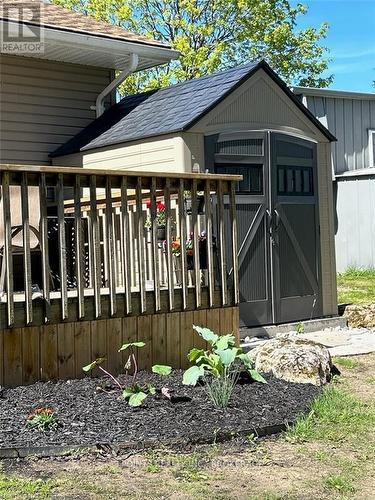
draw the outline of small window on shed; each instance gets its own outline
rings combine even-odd
[[[375,167],[375,130],[369,130],[369,157],[370,167]]]
[[[313,179],[313,171],[311,167],[300,167],[294,166],[278,165],[278,195],[283,196],[314,196]]]
[[[259,138],[250,138],[248,139],[240,139],[221,141],[216,144],[215,151],[216,154],[232,155],[253,156],[264,156],[264,150],[263,139]]]

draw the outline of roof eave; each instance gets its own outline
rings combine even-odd
[[[262,61],[262,67],[267,73],[279,86],[286,94],[296,105],[314,124],[327,139],[331,142],[337,142],[337,138],[313,115],[309,109],[304,106],[304,105],[293,92],[286,84],[272,69],[266,62],[267,61]]]
[[[148,44],[141,41],[130,41],[103,35],[80,32],[61,28],[43,27],[43,34],[45,47],[51,47],[59,49],[66,49],[65,58],[67,62],[74,62],[69,60],[70,51],[79,52],[82,60],[78,63],[85,64],[92,65],[92,55],[96,53],[106,55],[107,65],[103,67],[107,67],[113,69],[122,69],[126,64],[125,58],[131,53],[137,54],[143,62],[139,69],[146,69],[160,64],[164,64],[179,57],[179,52],[164,46],[153,43]],[[2,24],[6,23],[18,25],[16,21],[2,19],[0,23],[0,33],[2,30]],[[40,58],[48,59],[45,52],[40,54]],[[58,60],[64,60],[64,55],[61,55]],[[38,57],[38,54],[33,54],[32,57]],[[88,62],[85,63],[85,55]],[[51,55],[51,60],[55,60]],[[29,54],[21,54],[26,56]]]
[[[371,100],[375,100],[375,92],[363,92],[349,91],[330,89],[323,88],[305,87],[299,87],[297,86],[292,88],[293,92],[297,95],[315,96],[337,98],[360,99]]]
[[[183,132],[189,129],[198,122],[209,112],[213,109],[230,94],[243,84],[247,80],[252,77],[254,73],[261,69],[263,69],[271,78],[288,96],[297,106],[314,124],[327,139],[331,142],[337,142],[336,138],[299,100],[280,77],[275,73],[265,60],[261,60],[245,75],[232,87],[222,96],[213,103],[197,117],[183,127]]]
[[[164,132],[155,133],[144,135],[142,137],[131,139],[126,140],[123,139],[102,145],[96,145],[90,146],[90,143],[80,149],[78,153],[84,153],[88,151],[91,152],[98,149],[109,148],[121,144],[134,142],[141,141],[155,137],[163,136],[182,132],[186,130],[180,127],[175,129]],[[57,156],[65,156],[63,155],[54,155]]]

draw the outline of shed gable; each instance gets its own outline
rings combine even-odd
[[[242,85],[210,112],[190,130],[196,132],[213,133],[219,129],[227,128],[250,129],[259,129],[266,128],[306,135],[316,140],[328,140],[323,135],[308,118],[265,72],[261,70]]]

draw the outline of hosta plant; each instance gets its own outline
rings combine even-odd
[[[50,430],[56,428],[58,424],[58,421],[54,410],[50,408],[38,408],[28,417],[27,422],[30,427],[38,429],[44,431]]]
[[[193,366],[186,370],[183,376],[183,384],[188,385],[196,385],[199,379],[203,379],[205,387],[210,398],[215,406],[225,408],[228,404],[234,388],[242,371],[247,372],[254,381],[263,383],[267,383],[260,373],[255,370],[248,356],[244,353],[242,349],[236,346],[235,337],[231,334],[220,336],[209,329],[193,325],[193,329],[208,343],[209,347],[207,350],[194,348],[189,352],[188,357]]]

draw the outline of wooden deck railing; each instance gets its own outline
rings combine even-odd
[[[242,177],[210,174],[168,174],[47,167],[0,165],[1,186],[0,239],[0,328],[26,325],[153,313],[171,311],[228,306],[238,304],[237,234],[235,197],[235,185]]]

